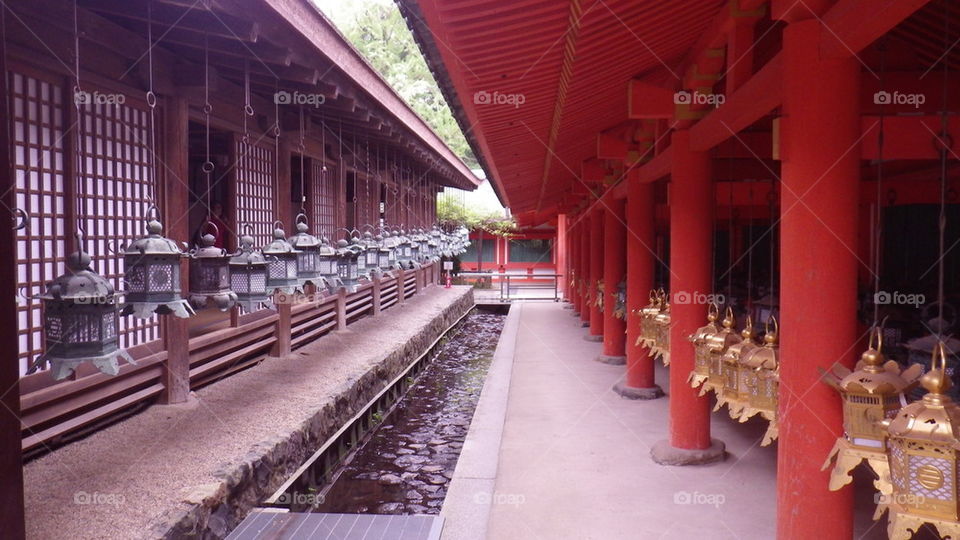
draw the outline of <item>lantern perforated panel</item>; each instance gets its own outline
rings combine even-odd
[[[149,118],[146,106],[127,99],[123,105],[97,103],[85,104],[80,109],[80,152],[82,184],[78,213],[86,234],[85,247],[93,258],[93,268],[111,281],[119,292],[130,288],[123,282],[125,270],[123,258],[116,253],[120,247],[146,234],[144,220],[149,200],[153,194],[150,179],[151,152]],[[119,332],[119,347],[126,348],[159,339],[159,318],[154,316],[145,320],[134,317],[121,317]]]
[[[273,223],[275,219],[275,149],[251,143],[245,143],[240,139],[236,140],[236,213],[237,221],[233,234],[244,229],[248,224],[252,229],[255,246],[265,245],[272,239]]]
[[[8,71],[12,134],[13,167],[16,184],[16,206],[30,214],[29,228],[17,231],[17,263],[18,284],[29,295],[39,294],[46,283],[64,272],[65,228],[63,121],[64,89],[58,83]],[[18,306],[19,365],[21,375],[25,373],[29,365],[43,350],[43,326],[41,301],[20,298]]]
[[[311,168],[313,181],[312,198],[312,224],[313,234],[333,239],[334,232],[337,227],[339,205],[338,188],[338,177],[336,169],[329,165],[326,172],[322,172],[323,162],[317,159],[313,159]]]

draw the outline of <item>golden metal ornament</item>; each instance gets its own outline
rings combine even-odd
[[[661,310],[654,319],[656,334],[654,345],[651,349],[651,353],[655,358],[659,357],[665,366],[669,366],[670,362],[670,326],[671,322],[670,305],[666,293],[661,290],[661,295],[663,299],[663,306]]]
[[[933,350],[931,370],[919,380],[928,392],[923,398],[902,408],[895,417],[883,421],[888,436],[887,449],[893,493],[884,502],[889,513],[888,536],[892,539],[908,539],[924,523],[935,526],[941,537],[957,538],[960,534],[960,502],[958,498],[958,461],[960,457],[960,408],[947,393],[953,383],[946,371],[946,355],[942,340]],[[884,508],[880,507],[877,514],[881,514]]]
[[[767,446],[778,437],[778,420],[779,374],[780,365],[778,339],[779,326],[775,317],[771,316],[768,320],[763,346],[753,349],[741,358],[741,362],[749,371],[749,375],[742,380],[747,390],[747,399],[739,418],[741,423],[758,414],[769,421],[769,425],[760,446]]]
[[[716,323],[719,316],[719,308],[715,303],[711,303],[708,309],[707,320],[707,324],[699,328],[687,338],[693,345],[695,351],[694,364],[694,369],[689,375],[687,380],[693,388],[697,388],[704,384],[709,377],[710,371],[710,353],[707,342],[710,337],[719,333],[720,329]]]
[[[640,334],[635,345],[639,346],[641,345],[650,349],[654,346],[656,339],[656,332],[655,317],[660,313],[663,304],[663,300],[656,290],[651,290],[649,294],[649,304],[639,311],[641,328]]]
[[[829,486],[829,490],[837,490],[851,482],[850,472],[865,460],[877,477],[873,485],[882,493],[887,494],[892,492],[886,449],[887,429],[880,423],[885,419],[894,418],[906,402],[904,395],[916,385],[922,372],[922,366],[915,364],[903,372],[896,361],[887,361],[882,352],[882,328],[876,327],[870,333],[868,349],[863,353],[853,372],[837,363],[828,371],[821,371],[823,381],[838,391],[843,399],[844,435],[839,437],[821,470],[825,470],[833,464]]]
[[[728,406],[731,419],[737,419],[742,412],[747,400],[747,388],[741,386],[741,382],[744,378],[743,374],[749,370],[741,362],[741,358],[759,346],[754,342],[755,335],[752,318],[749,314],[745,326],[741,333],[741,341],[730,345],[721,358],[724,381],[722,390],[719,394],[714,411],[718,411],[724,403]]]
[[[735,330],[736,321],[732,309],[727,306],[721,329],[718,333],[706,338],[706,345],[709,356],[709,373],[707,381],[701,386],[699,395],[703,396],[709,391],[713,391],[719,395],[725,384],[722,363],[722,358],[729,347],[742,341],[742,339]]]

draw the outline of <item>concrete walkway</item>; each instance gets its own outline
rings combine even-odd
[[[652,444],[667,437],[668,400],[634,401],[619,398],[610,388],[624,375],[624,368],[594,362],[602,345],[585,341],[579,323],[561,304],[525,303],[512,306],[511,316],[518,331],[510,337],[510,320],[499,345],[510,352],[507,366],[495,361],[443,510],[446,520],[444,539],[476,538],[677,539],[697,538],[769,539],[776,538],[776,444],[765,448],[759,446],[766,425],[758,419],[742,425],[730,420],[724,410],[713,415],[713,436],[727,443],[728,459],[720,463],[695,467],[666,467],[655,464],[648,455]],[[858,538],[884,538],[885,521],[871,528],[872,496],[868,489],[858,493]],[[659,384],[667,391],[669,370],[661,368],[657,373]],[[499,447],[498,459],[491,462],[492,444]]]

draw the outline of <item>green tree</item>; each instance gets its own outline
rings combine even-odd
[[[516,224],[512,218],[505,217],[502,212],[493,211],[483,212],[465,204],[460,200],[452,196],[441,194],[437,201],[437,220],[441,226],[450,231],[462,225],[472,231],[480,229],[492,235],[510,237],[516,228]]]
[[[399,10],[393,2],[370,1],[350,13],[342,13],[335,22],[341,31],[395,90],[426,122],[469,168],[478,168],[478,164],[462,132],[442,94]],[[331,9],[330,16],[338,13]]]

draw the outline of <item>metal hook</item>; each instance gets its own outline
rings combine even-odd
[[[14,211],[14,222],[15,220],[14,230],[25,230],[29,232],[30,217],[28,213],[20,208],[16,208]],[[21,218],[19,222],[17,222],[17,217]]]

